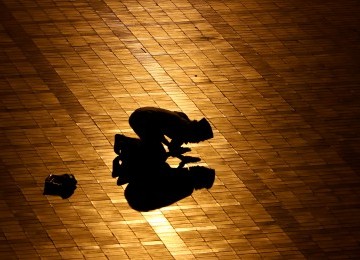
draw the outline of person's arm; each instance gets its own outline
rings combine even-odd
[[[161,142],[168,147],[169,151],[174,151],[179,149],[183,143],[182,141],[181,143],[181,141],[177,139],[173,139],[170,141],[164,136],[162,136]]]
[[[169,150],[178,150],[181,146],[184,143],[178,139],[172,139],[168,146]]]
[[[187,152],[191,151],[191,149],[187,147],[182,147],[183,142],[179,140],[172,140],[169,144],[168,149],[169,147],[169,155],[174,157],[178,157],[180,159],[182,158],[182,154],[186,153]]]

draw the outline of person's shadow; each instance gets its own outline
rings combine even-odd
[[[180,162],[178,168],[172,168],[166,161],[165,157],[156,153],[154,150],[142,145],[139,139],[123,137],[124,143],[115,145],[114,150],[118,155],[113,161],[113,166],[112,177],[117,178],[117,184],[122,185],[127,184],[124,194],[129,205],[134,209],[138,211],[148,211],[164,207],[172,204],[191,195],[194,190],[211,188],[215,179],[215,170],[202,166],[184,167],[187,163],[200,161],[198,157],[184,156],[179,156]]]

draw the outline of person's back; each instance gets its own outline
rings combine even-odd
[[[143,108],[136,109],[131,115],[129,119],[129,123],[135,132],[142,140],[147,141],[153,142],[154,141],[158,142],[162,142],[164,135],[172,139],[180,139],[184,140],[189,133],[192,123],[192,121],[183,113],[174,111],[170,111],[165,109],[152,107],[141,107]]]
[[[140,138],[142,140],[150,143],[161,142],[169,146],[170,145],[165,138],[165,136],[171,139],[173,147],[180,146],[184,143],[192,142],[190,143],[198,142],[209,139],[213,137],[212,129],[208,121],[204,118],[199,121],[194,120],[190,120],[186,114],[182,112],[172,111],[160,108],[150,107],[143,107],[135,110],[131,115],[129,119],[129,124]]]

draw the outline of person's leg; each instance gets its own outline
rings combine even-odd
[[[147,116],[148,114],[137,110],[129,117],[129,124],[134,131],[139,137],[141,141],[141,145],[142,147],[143,153],[146,157],[147,163],[154,163],[165,162],[168,156],[164,147],[162,143],[160,131],[157,130],[157,126],[153,122],[149,121],[152,120]]]
[[[151,122],[149,122],[149,119],[143,113],[136,110],[130,115],[129,120],[129,124],[133,130],[138,136],[141,140],[149,139],[148,138],[149,130],[147,129],[151,126]]]
[[[163,163],[167,160],[168,156],[166,151],[164,147],[161,142],[148,142],[142,141],[141,146],[142,144],[143,152],[144,156],[145,154],[146,159],[146,163],[147,163],[154,166]]]
[[[136,149],[137,145],[138,147],[140,143],[140,140],[137,138],[128,137],[122,134],[115,134],[114,147],[114,152],[120,156],[121,150],[132,150]]]

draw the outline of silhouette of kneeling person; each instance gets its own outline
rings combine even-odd
[[[150,146],[158,147],[160,143],[165,145],[168,147],[170,155],[178,155],[185,151],[189,150],[185,148],[181,148],[181,145],[185,143],[197,143],[212,138],[213,134],[211,127],[207,120],[204,118],[199,121],[195,120],[190,120],[186,114],[182,112],[170,111],[165,109],[152,107],[144,107],[136,110],[132,113],[129,119],[129,123],[132,128],[139,137],[141,141]],[[171,138],[170,143],[165,137]]]
[[[191,149],[182,147],[183,144],[190,143],[197,143],[212,138],[213,134],[211,127],[207,120],[204,118],[199,121],[195,120],[190,120],[187,115],[181,112],[171,111],[165,109],[152,107],[143,107],[135,110],[130,116],[129,121],[130,125],[139,138],[133,138],[118,134],[115,135],[114,151],[119,155],[113,160],[113,168],[112,177],[118,177],[118,185],[129,183],[125,191],[125,195],[129,203],[134,209],[141,210],[149,210],[166,205],[168,205],[178,200],[191,194],[194,189],[207,188],[209,189],[213,184],[215,176],[215,171],[206,167],[196,166],[187,168],[183,168],[186,163],[199,161],[200,158],[182,155]],[[169,156],[177,157],[181,161],[178,168],[172,168],[165,162]],[[168,148],[168,152],[165,150],[164,145]]]
[[[197,143],[209,139],[213,137],[212,129],[208,121],[204,117],[200,121],[194,120],[190,120],[186,114],[182,112],[172,111],[160,108],[152,107],[142,107],[134,111],[130,116],[129,123],[135,133],[139,136],[141,143],[134,138],[130,138],[120,134],[116,134],[114,148],[115,153],[119,154],[122,146],[127,143],[131,143],[132,147],[136,146],[143,151],[143,155],[137,155],[145,163],[151,165],[154,163],[164,163],[169,156],[178,157],[183,163],[182,167],[186,163],[199,161],[199,158],[181,155],[184,153],[190,151],[190,148],[184,148],[181,144],[192,143]],[[163,145],[167,146],[168,151],[167,153]],[[168,142],[167,138],[171,139]]]
[[[171,168],[166,162],[165,165],[159,172],[147,172],[147,175],[140,181],[130,181],[126,187],[124,193],[128,204],[134,209],[140,211],[148,211],[171,205],[172,204],[182,199],[191,195],[194,190],[203,189],[210,189],[212,186],[215,179],[215,170],[200,166],[194,166],[186,168]]]

